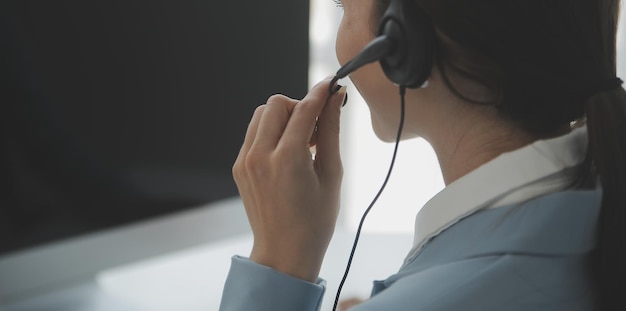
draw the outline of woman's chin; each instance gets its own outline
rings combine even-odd
[[[378,139],[384,142],[388,143],[392,143],[396,141],[398,132],[398,127],[391,127],[378,124],[375,120],[372,119],[372,127],[374,132]],[[407,140],[420,137],[418,134],[407,132],[405,127],[402,134],[401,140]]]
[[[372,122],[372,127],[374,132],[378,139],[384,142],[391,143],[391,142],[395,142],[397,137],[397,128],[395,129],[391,129],[390,127],[382,126],[377,122],[373,119]]]

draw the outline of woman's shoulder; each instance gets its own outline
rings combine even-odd
[[[595,234],[602,196],[601,190],[569,190],[555,193],[539,197],[525,202],[498,208],[478,211],[456,223],[428,242],[425,248],[407,261],[430,262],[441,262],[445,259],[451,261],[485,255],[510,253],[543,256],[556,256],[588,253],[594,246]]]
[[[423,310],[490,310],[494,309],[517,310],[590,310],[592,301],[588,277],[585,272],[589,253],[594,247],[596,223],[601,199],[601,191],[565,191],[548,195],[519,204],[477,212],[452,226],[433,239],[413,258],[408,261],[397,274],[376,284],[374,294],[382,300],[387,296],[393,296],[404,304],[414,304],[424,306]]]
[[[415,273],[401,275],[377,283],[371,300],[358,311],[373,310],[562,310],[593,310],[593,297],[584,268],[586,261],[585,256],[546,257],[517,254],[493,254],[474,258],[468,258],[433,266]]]

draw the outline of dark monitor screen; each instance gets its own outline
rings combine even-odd
[[[58,240],[171,213],[235,195],[237,191],[231,176],[231,169],[253,110],[278,91],[295,98],[306,94],[308,61],[308,1],[277,0],[273,1],[121,0],[92,1],[76,0],[0,1],[0,183],[0,255]]]

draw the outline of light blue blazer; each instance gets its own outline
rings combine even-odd
[[[596,226],[601,200],[601,191],[565,191],[537,198],[520,204],[479,211],[453,225],[434,238],[418,253],[407,261],[398,273],[383,281],[375,281],[371,299],[350,311],[433,311],[466,310],[470,311],[499,310],[562,310],[572,311],[593,310],[593,297],[585,268],[594,244]],[[311,283],[296,279],[239,257],[234,257],[224,290],[220,311],[256,310],[261,311],[319,311],[324,291],[324,282]]]

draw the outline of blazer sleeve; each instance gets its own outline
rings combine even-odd
[[[231,267],[225,284],[219,311],[247,311],[251,310],[262,311],[319,311],[322,304],[322,300],[325,290],[325,281],[319,278],[317,283],[312,283],[287,275],[268,267],[256,263],[240,256],[234,256],[231,263]]]

